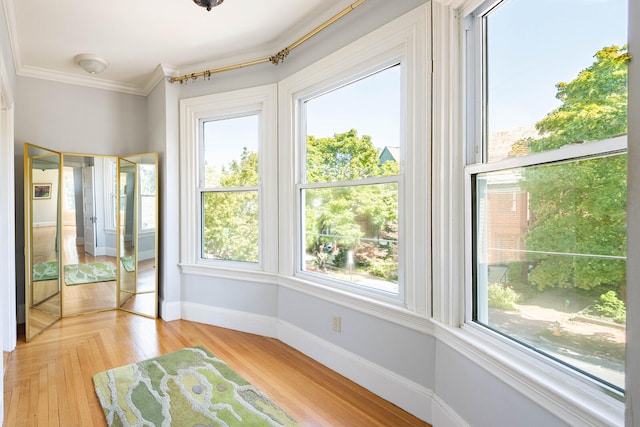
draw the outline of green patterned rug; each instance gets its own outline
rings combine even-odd
[[[58,265],[58,261],[50,261],[46,262],[35,263],[33,266],[33,282],[42,281],[53,280],[58,278],[59,274]]]
[[[133,256],[121,256],[121,262],[123,266],[127,272],[134,272],[135,270],[135,260]]]
[[[282,426],[298,426],[299,424],[261,392],[241,377],[224,362],[202,347],[192,347],[137,363],[99,373],[93,377],[95,388],[109,426]]]
[[[74,285],[101,282],[112,281],[116,280],[116,268],[114,264],[110,262],[94,262],[96,263],[74,264],[69,264],[64,266],[65,285]]]

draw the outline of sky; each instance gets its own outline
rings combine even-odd
[[[627,0],[508,0],[489,14],[487,25],[489,77],[488,86],[488,99],[489,133],[525,125],[533,125],[561,104],[555,97],[557,91],[555,85],[560,82],[570,83],[578,73],[592,64],[596,52],[606,46],[627,44]]]
[[[256,114],[245,116],[204,122],[204,151],[205,161],[208,166],[214,166],[218,171],[223,166],[227,166],[233,160],[239,161],[244,147],[248,147],[249,151],[258,152],[259,134],[259,116]]]

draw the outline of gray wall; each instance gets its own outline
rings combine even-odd
[[[21,77],[10,85],[16,89],[15,139],[16,167],[16,254],[17,272],[20,278],[25,270],[20,260],[23,252],[22,219],[22,142],[27,141],[60,151],[102,154],[128,154],[151,151],[159,151],[160,205],[160,255],[159,270],[161,297],[164,303],[178,305],[183,302],[277,319],[433,391],[462,417],[475,425],[562,425],[558,418],[488,372],[479,364],[433,337],[429,331],[417,331],[359,311],[277,285],[181,274],[177,266],[179,242],[178,227],[179,214],[178,103],[179,99],[276,82],[424,2],[420,0],[385,1],[370,0],[345,18],[298,48],[278,67],[267,64],[216,75],[209,82],[201,80],[184,85],[160,82],[147,98]],[[636,168],[630,168],[630,206],[637,207],[629,211],[629,259],[638,257],[638,230],[640,222]],[[629,310],[629,360],[638,360],[640,352],[637,338],[638,310]],[[629,162],[640,162],[639,149],[640,125],[630,120]],[[629,367],[628,398],[635,403],[638,393],[638,367]],[[7,65],[10,61],[4,19],[0,19],[0,44]],[[342,334],[332,333],[330,319],[335,313],[343,318]],[[630,86],[636,93],[640,83],[637,66],[632,63]],[[628,300],[640,302],[640,286],[629,286]],[[630,117],[638,117],[640,110],[637,96],[630,101]],[[637,264],[629,263],[629,279],[632,284],[640,275]],[[640,19],[638,2],[630,2],[635,22]],[[24,301],[23,278],[18,280],[19,304]],[[632,27],[633,40],[640,36]],[[634,58],[640,57],[631,44]]]
[[[119,155],[135,154],[146,150],[147,140],[147,110],[145,97],[25,77],[17,77],[17,83],[15,99],[15,189],[16,231],[16,258],[17,294],[18,306],[24,305],[24,237],[23,188],[24,183],[23,174],[24,165],[23,144],[27,142],[61,152],[86,154]]]

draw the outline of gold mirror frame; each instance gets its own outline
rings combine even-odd
[[[61,243],[60,231],[61,181],[61,153],[31,144],[24,144],[24,172],[25,264],[25,334],[27,343],[61,318],[62,308],[60,271],[61,261],[60,253]]]
[[[157,153],[146,153],[144,154],[120,157],[118,164],[118,187],[121,197],[118,197],[119,226],[118,251],[120,258],[118,273],[119,277],[118,308],[143,316],[154,318],[158,318],[158,271],[157,267],[158,253],[158,168]],[[125,206],[120,205],[124,200]]]
[[[112,310],[117,308],[117,268],[118,262],[117,245],[118,225],[113,195],[116,188],[118,157],[88,154],[62,153],[62,203],[61,207],[62,261],[61,277],[62,299],[62,317],[66,317],[93,312]]]
[[[65,293],[63,267],[65,261],[62,232],[63,228],[64,162],[65,156],[72,158],[115,159],[116,178],[113,191],[116,201],[114,237],[115,241],[116,281],[114,303],[96,310],[92,309],[85,312],[120,309],[151,318],[158,317],[158,186],[158,153],[148,153],[123,157],[90,155],[58,152],[29,143],[24,143],[24,158],[25,264],[25,300],[26,342],[30,341],[64,316],[80,314],[66,312],[64,300]],[[127,198],[123,198],[120,190],[123,184],[121,174],[126,166],[133,171],[133,179],[129,199],[131,219],[130,253],[126,252],[125,217],[121,210],[123,201],[127,203]],[[55,219],[47,222],[48,227],[39,227],[39,223],[34,222],[45,204],[49,207],[47,213],[51,215],[51,206],[55,205]],[[55,177],[49,176],[44,180],[40,171],[57,170]]]

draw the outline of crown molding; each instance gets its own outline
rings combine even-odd
[[[54,71],[37,67],[24,66],[16,70],[16,75],[21,76],[35,78],[82,86],[108,90],[130,94],[146,96],[144,89],[137,85],[129,84],[87,76],[83,76],[72,74]]]
[[[17,21],[15,13],[14,0],[2,0],[3,9],[4,9],[5,20],[7,27],[12,57],[13,59],[14,67],[16,71],[22,68],[18,33],[17,32]]]

